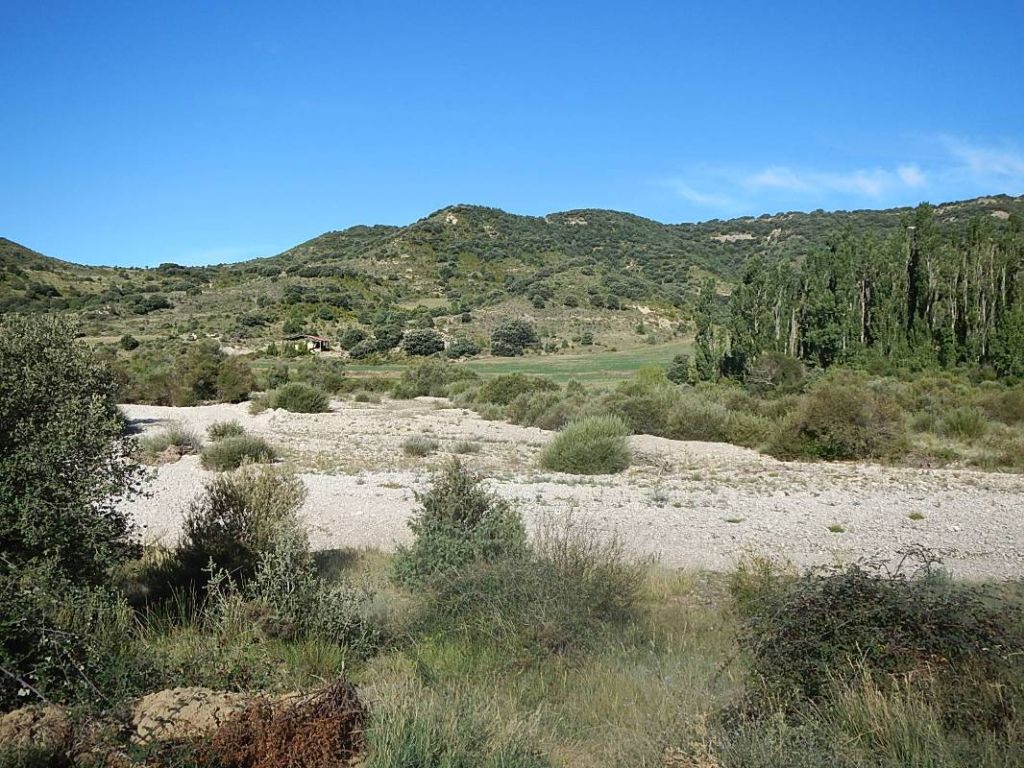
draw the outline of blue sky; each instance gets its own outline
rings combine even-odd
[[[0,234],[52,256],[92,264],[214,263],[272,254],[327,230],[363,223],[408,223],[450,203],[479,203],[529,215],[585,207],[615,208],[673,223],[793,210],[875,208],[1001,193],[1024,194],[1024,94],[1019,75],[1024,4],[1012,2],[788,3],[604,2],[426,3],[356,0],[349,2],[61,2],[0,2],[0,95],[7,110],[0,124]]]

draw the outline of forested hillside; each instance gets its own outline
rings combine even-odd
[[[629,334],[639,321],[677,332],[702,331],[705,372],[736,370],[763,350],[777,350],[822,365],[868,353],[928,363],[988,362],[1003,370],[1013,369],[1013,343],[1020,321],[1023,199],[1000,196],[938,206],[880,211],[790,213],[669,226],[626,213],[587,209],[531,218],[474,206],[449,206],[405,227],[361,226],[324,234],[273,257],[228,265],[195,268],[168,263],[152,269],[80,267],[44,257],[7,240],[0,242],[0,309],[7,311],[64,311],[76,314],[88,336],[112,336],[127,332],[155,339],[206,333],[250,347],[300,330],[339,337],[349,328],[405,328],[447,324],[484,339],[501,316],[532,313],[537,322],[567,331],[554,345],[598,327],[610,338]],[[708,295],[703,311],[694,315],[702,285]]]

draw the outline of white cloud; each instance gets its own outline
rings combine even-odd
[[[997,193],[1021,194],[1024,190],[1024,153],[1011,144],[982,144],[948,136],[920,137],[914,151],[928,152],[928,162],[910,159],[893,165],[842,169],[784,165],[773,163],[746,168],[701,166],[690,174],[673,179],[669,184],[681,198],[704,208],[716,209],[720,215],[741,210],[751,213],[788,208],[851,207],[863,204],[880,207],[911,204],[924,199],[948,200]]]

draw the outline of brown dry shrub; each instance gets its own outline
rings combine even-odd
[[[343,678],[312,694],[276,706],[266,699],[259,699],[218,730],[211,741],[206,763],[226,768],[322,768],[353,765],[365,751],[365,732],[368,714],[353,685]]]

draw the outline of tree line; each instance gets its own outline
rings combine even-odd
[[[883,359],[894,365],[916,369],[962,366],[990,366],[998,375],[1024,377],[1024,224],[1016,213],[997,225],[991,217],[973,217],[963,226],[954,228],[940,221],[933,206],[923,204],[904,217],[903,226],[888,238],[847,228],[828,239],[826,246],[800,258],[771,261],[760,255],[749,260],[724,312],[716,305],[713,280],[703,284],[695,311],[696,336],[695,371],[699,379],[741,375],[756,358],[766,352],[786,354],[823,369],[835,364],[865,364]]]

